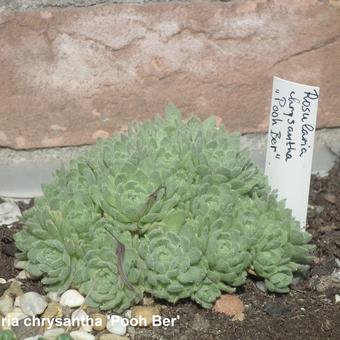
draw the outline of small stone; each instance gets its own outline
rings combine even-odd
[[[45,297],[41,296],[41,295],[35,292],[29,292],[22,295],[20,301],[21,308],[24,313],[28,315],[33,316],[39,315],[43,313],[47,307],[47,303]]]
[[[14,280],[10,285],[8,289],[6,289],[5,293],[4,291],[4,295],[9,295],[13,297],[22,296],[24,293],[21,287],[21,282]]]
[[[337,303],[335,304],[340,303],[340,295],[336,294],[335,297],[335,303]]]
[[[267,292],[267,289],[265,285],[264,281],[257,281],[256,283],[256,287],[261,291],[265,293]]]
[[[193,318],[191,325],[191,328],[202,333],[204,333],[208,330],[210,326],[210,322],[199,313],[196,313]]]
[[[62,312],[63,316],[67,318],[71,317],[72,312],[73,312],[72,308],[68,306],[62,306]]]
[[[20,298],[22,297],[18,296],[17,296],[14,301],[14,307],[19,308],[20,308],[21,304],[20,303]]]
[[[8,313],[4,319],[3,329],[11,329],[11,324],[14,324],[19,321],[27,318],[27,315],[22,312],[14,311],[9,313]]]
[[[331,276],[332,280],[338,284],[340,283],[340,270],[336,269],[332,272]]]
[[[106,329],[111,333],[118,335],[125,335],[127,327],[127,326],[124,322],[123,318],[121,316],[115,315],[111,315],[108,320],[107,323]]]
[[[130,325],[127,328],[127,332],[130,339],[134,339],[136,336],[136,328]]]
[[[42,318],[50,319],[55,318],[61,318],[63,315],[62,308],[60,304],[59,303],[51,302],[53,303],[49,303],[46,309],[42,315]]]
[[[23,271],[20,271],[18,275],[15,277],[19,280],[25,280],[30,279],[32,278],[30,274],[25,270],[21,270]]]
[[[60,304],[63,306],[68,306],[72,308],[77,307],[79,307],[84,303],[85,299],[79,292],[73,289],[72,289],[65,291],[62,295],[60,299]]]
[[[67,331],[63,328],[51,328],[53,329],[46,330],[43,335],[43,337],[45,337],[51,339],[57,338],[60,335],[65,333]]]
[[[89,314],[93,314],[100,313],[100,309],[99,308],[89,307],[89,306],[86,308],[86,312]]]
[[[141,321],[138,326],[141,327],[147,327],[152,325],[154,315],[160,315],[160,311],[159,307],[155,306],[136,306],[132,308],[132,318],[135,318]],[[145,322],[142,321],[146,320],[145,321]]]
[[[46,296],[48,300],[48,301],[58,303],[60,301],[60,297],[57,292],[49,292]]]
[[[78,329],[81,331],[88,332],[86,333],[91,333],[93,330],[92,326],[89,324],[84,324]]]
[[[86,332],[82,331],[74,331],[70,333],[70,336],[75,340],[95,340],[95,336]]]
[[[29,337],[28,337],[22,340],[37,340],[41,339],[41,335],[35,335],[37,336]]]
[[[25,269],[26,264],[27,266],[28,261],[21,261],[16,259],[14,262],[14,268],[23,270],[24,269]]]
[[[72,321],[75,322],[77,322],[80,327],[84,326],[89,324],[89,317],[86,312],[82,309],[78,309],[74,311],[73,312],[71,316]],[[91,326],[90,332],[92,331],[92,327]],[[85,331],[88,331],[88,327],[87,330]],[[77,323],[73,323],[75,324]]]
[[[335,204],[337,200],[336,195],[335,195],[331,193],[328,193],[324,194],[325,201],[326,200],[331,203],[334,204]]]
[[[213,308],[214,312],[222,313],[228,316],[233,316],[238,315],[245,312],[245,307],[242,301],[235,295],[229,294],[225,294],[220,297],[216,302]]]
[[[102,334],[99,338],[99,340],[127,340],[129,339],[125,336],[120,336],[115,334],[109,333],[104,333],[106,334]]]
[[[21,212],[18,206],[13,202],[5,202],[0,204],[0,225],[6,225],[8,226],[18,221],[21,216]]]
[[[16,335],[17,339],[21,339],[29,337],[34,337],[38,335],[38,334],[42,334],[42,330],[40,326],[41,325],[35,324],[34,326],[32,318],[29,320],[31,325],[27,325],[27,317],[26,315],[25,319],[21,319],[17,324],[12,325],[12,329],[13,331]]]
[[[335,257],[335,261],[338,268],[340,268],[340,259],[336,258]]]
[[[289,312],[290,312],[291,308],[288,306],[281,304],[271,303],[267,303],[264,305],[264,309],[266,313],[272,316],[280,316]]]
[[[131,319],[132,315],[132,311],[129,309],[130,310],[126,310],[123,315],[125,315],[123,316],[129,319]]]
[[[107,317],[104,315],[99,313],[95,313],[91,315],[91,317],[93,320],[93,329],[96,331],[102,331],[106,328],[107,322]]]
[[[6,279],[2,278],[0,278],[0,284],[6,284],[7,283]]]
[[[0,315],[1,313],[4,317],[5,316],[9,313],[13,311],[14,307],[14,302],[12,297],[8,295],[3,295],[0,299]]]
[[[333,224],[329,225],[327,225],[319,227],[319,231],[322,233],[332,232],[333,231],[337,230],[337,226]]]
[[[321,214],[324,210],[325,208],[322,206],[317,206],[316,205],[315,210],[317,214]]]
[[[151,297],[144,297],[143,300],[143,305],[146,306],[153,306],[154,304],[154,299]]]
[[[245,314],[243,313],[238,313],[240,314],[236,314],[232,319],[232,321],[244,321],[245,317]]]

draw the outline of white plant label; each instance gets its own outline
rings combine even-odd
[[[319,88],[317,87],[300,84],[274,77],[273,81],[273,85],[267,148],[265,172],[268,178],[269,184],[273,190],[277,190],[278,198],[286,200],[286,207],[292,210],[293,217],[300,222],[301,228],[305,229],[307,212],[313,152],[319,93]]]

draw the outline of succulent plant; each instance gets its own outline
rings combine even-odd
[[[0,340],[16,340],[17,338],[16,336],[12,331],[8,330],[2,330],[4,331],[0,331]]]
[[[141,124],[132,124],[126,133],[101,141],[70,165],[57,171],[52,183],[43,187],[44,196],[35,200],[35,206],[23,214],[24,228],[15,237],[20,259],[27,261],[27,270],[36,277],[40,277],[48,290],[61,292],[71,287],[78,289],[88,297],[86,303],[92,306],[119,312],[140,301],[145,292],[172,302],[189,297],[208,309],[223,291],[231,291],[244,283],[248,272],[264,278],[267,289],[276,292],[287,292],[295,271],[304,270],[311,260],[310,235],[300,230],[291,213],[269,188],[265,177],[249,158],[247,151],[240,149],[239,136],[227,133],[222,126],[217,128],[213,117],[202,122],[196,118],[183,120],[175,106],[168,106],[165,117]]]

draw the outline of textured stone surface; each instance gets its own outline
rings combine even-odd
[[[182,4],[166,3],[143,5],[101,5],[82,8],[52,8],[0,16],[0,145],[19,149],[93,143],[95,139],[126,128],[128,122],[134,119],[143,120],[162,112],[166,102],[173,101],[186,115],[195,114],[205,118],[211,114],[218,115],[229,130],[245,132],[266,131],[269,110],[272,76],[276,75],[294,81],[321,86],[319,126],[340,126],[340,97],[338,93],[340,86],[340,2],[308,0],[297,1],[279,0],[249,0],[223,3]]]

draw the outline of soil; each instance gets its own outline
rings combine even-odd
[[[237,294],[246,306],[245,320],[241,321],[232,321],[229,317],[209,310],[205,310],[191,301],[183,301],[173,305],[167,303],[163,301],[155,301],[162,306],[162,317],[180,317],[173,327],[135,328],[130,337],[138,340],[167,339],[187,340],[248,339],[340,339],[340,303],[335,303],[335,295],[340,293],[340,281],[332,280],[331,274],[335,272],[340,264],[340,162],[332,169],[327,177],[321,178],[312,176],[310,195],[307,230],[313,235],[313,242],[317,247],[315,251],[315,261],[307,278],[297,278],[289,294],[272,294],[264,292],[258,288],[259,284],[254,277],[250,277],[244,286],[238,289]],[[7,279],[15,277],[19,272],[13,267],[15,247],[13,240],[13,234],[22,227],[18,222],[10,229],[0,227],[0,277]],[[42,291],[42,285],[36,281],[26,280],[23,286],[24,291]],[[20,209],[25,210],[34,203],[27,204],[21,204]],[[0,296],[8,285],[0,285]]]

